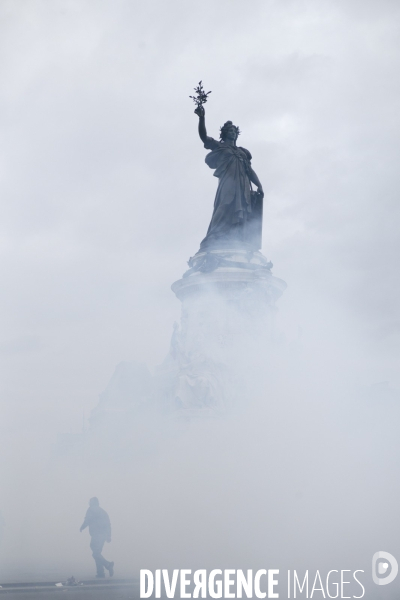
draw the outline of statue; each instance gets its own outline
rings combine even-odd
[[[251,165],[251,154],[247,149],[236,146],[239,130],[230,120],[222,126],[219,141],[207,136],[204,106],[211,92],[205,92],[200,81],[192,98],[196,105],[195,113],[199,118],[199,135],[208,153],[205,160],[219,180],[212,217],[206,237],[201,243],[200,250],[188,260],[189,269],[170,286],[182,305],[180,324],[174,323],[169,355],[157,372],[157,396],[163,411],[184,420],[215,417],[220,417],[237,405],[251,392],[252,379],[251,370],[264,350],[272,351],[275,336],[274,327],[275,303],[286,287],[285,282],[273,276],[271,270],[273,264],[260,253],[262,224],[263,188]],[[252,184],[258,188],[253,192]]]
[[[205,124],[205,112],[203,104],[207,101],[207,95],[212,92],[205,94],[200,81],[199,86],[195,89],[198,97],[192,97],[197,106],[194,112],[199,116],[199,135],[206,149],[211,150],[204,160],[211,169],[215,169],[214,176],[219,179],[211,221],[206,236],[200,246],[200,251],[223,248],[229,249],[242,248],[253,252],[261,248],[263,188],[251,165],[252,156],[248,150],[236,145],[240,129],[228,120],[220,130],[220,141],[208,136]],[[257,191],[253,191],[252,183],[257,186]]]

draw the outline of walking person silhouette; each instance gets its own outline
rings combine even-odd
[[[80,529],[81,533],[87,527],[89,527],[89,533],[91,537],[90,547],[92,551],[92,555],[95,561],[97,573],[96,577],[101,578],[105,578],[105,569],[109,570],[109,575],[113,577],[114,571],[114,562],[107,561],[102,555],[103,546],[105,542],[111,542],[111,525],[109,517],[106,511],[100,507],[98,498],[94,497],[89,500],[89,507],[86,513],[84,521]]]

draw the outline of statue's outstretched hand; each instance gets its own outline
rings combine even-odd
[[[262,185],[258,186],[257,191],[257,193],[261,195],[262,199],[264,196],[264,192],[262,186],[260,186]]]
[[[203,106],[202,105],[198,105],[194,112],[200,117],[204,117],[205,115],[205,110]]]

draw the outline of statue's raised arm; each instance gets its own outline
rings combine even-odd
[[[194,112],[199,116],[199,121],[198,130],[200,138],[204,144],[207,140],[207,133],[205,123],[205,111],[204,106],[200,105],[198,105]]]

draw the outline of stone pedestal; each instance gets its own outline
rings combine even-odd
[[[159,369],[158,378],[162,390],[161,407],[163,411],[188,418],[222,415],[235,404],[241,388],[240,373],[244,355],[253,352],[258,344],[270,343],[274,334],[274,323],[275,303],[286,288],[286,282],[273,276],[271,272],[272,265],[261,253],[237,249],[223,249],[197,253],[189,262],[189,269],[171,288],[182,303],[181,323],[174,326],[169,355]]]

